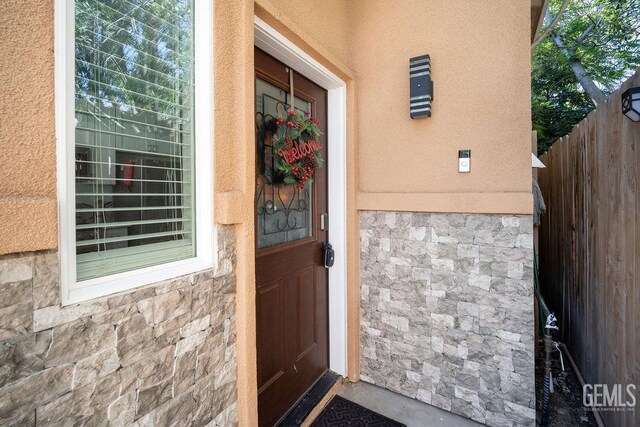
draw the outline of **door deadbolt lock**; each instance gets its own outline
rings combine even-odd
[[[323,243],[322,248],[324,252],[324,266],[325,268],[329,268],[333,266],[334,265],[335,257],[335,252],[333,249],[331,244],[327,243]]]

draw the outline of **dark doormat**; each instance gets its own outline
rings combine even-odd
[[[406,425],[395,421],[343,398],[339,396],[335,396],[329,403],[312,424],[312,427],[335,427],[340,426],[369,427],[406,427]]]

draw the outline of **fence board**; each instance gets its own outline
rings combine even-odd
[[[541,159],[547,167],[537,173],[548,210],[542,218],[539,233],[539,262],[542,293],[560,321],[561,337],[570,350],[586,382],[593,384],[621,385],[634,384],[640,389],[640,156],[640,123],[632,123],[621,114],[620,93],[630,86],[640,86],[640,69],[619,90],[574,128],[571,134],[557,141]],[[640,397],[636,392],[636,411],[603,411],[601,415],[608,426],[640,426]]]

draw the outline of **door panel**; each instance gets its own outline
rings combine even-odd
[[[326,91],[293,71],[294,106],[300,113],[309,112],[320,121],[321,139],[325,167],[316,170],[313,185],[308,189],[299,192],[293,185],[280,184],[274,179],[271,137],[274,120],[288,108],[291,102],[290,70],[284,65],[256,48],[255,53],[256,87],[256,265],[257,349],[259,422],[261,426],[272,426],[300,399],[328,367],[328,272],[323,266],[322,243],[328,240],[328,232],[319,229],[319,216],[327,212]]]
[[[315,291],[316,286],[313,265],[307,268],[298,272],[297,283],[297,325],[297,360],[299,360],[311,350],[316,343],[316,331],[317,327],[316,323],[317,313]]]
[[[260,341],[258,351],[262,356],[262,362],[259,367],[258,372],[258,381],[259,387],[271,383],[284,373],[284,350],[282,345],[284,334],[284,283],[283,279],[278,279],[261,287],[258,291],[258,299],[260,302],[257,312],[257,326],[262,329],[258,335],[272,337],[269,339]]]

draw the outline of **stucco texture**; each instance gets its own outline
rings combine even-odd
[[[356,107],[358,208],[363,209],[491,213],[531,213],[530,178],[530,87],[529,2],[502,0],[471,3],[465,0],[395,1],[373,0],[350,3],[350,57],[358,87]],[[434,86],[433,118],[411,120],[409,116],[409,58],[430,53]],[[457,158],[459,149],[471,149],[471,173],[457,173]]]
[[[55,151],[53,73],[54,60],[53,49],[53,1],[31,0],[3,0],[0,5],[0,147],[0,254],[57,247],[56,188],[56,160]]]

